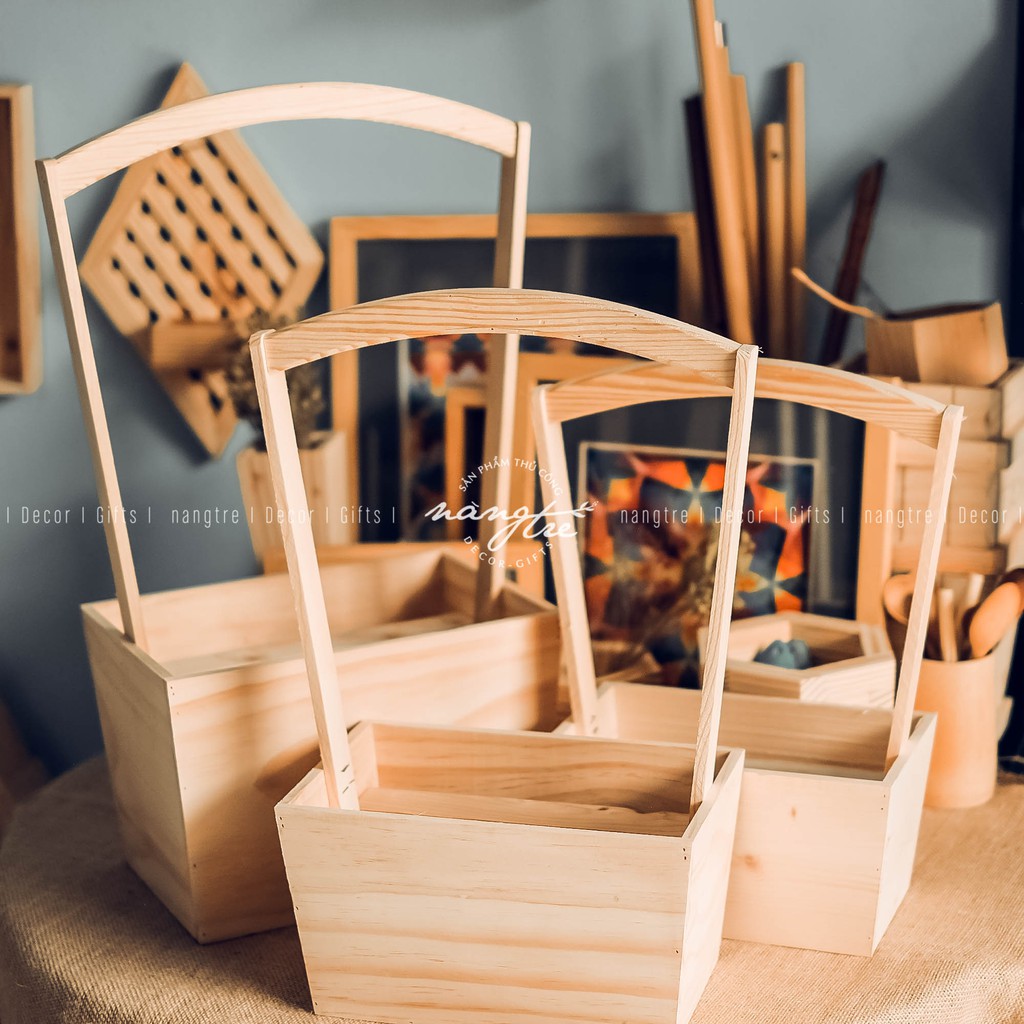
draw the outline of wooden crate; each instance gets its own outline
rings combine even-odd
[[[331,652],[328,611],[308,522],[300,463],[288,412],[285,370],[346,348],[421,334],[492,333],[511,331],[592,343],[693,366],[700,377],[734,396],[723,502],[730,515],[719,542],[709,644],[714,652],[725,646],[737,554],[757,352],[672,320],[598,300],[545,292],[486,289],[427,293],[370,303],[252,338],[253,362],[284,531],[323,763],[278,805],[278,823],[315,1012],[365,1020],[427,1024],[546,1024],[554,1018],[604,1024],[623,1021],[670,1024],[689,1021],[718,956],[743,757],[740,752],[718,753],[717,735],[725,662],[717,657],[707,671],[693,746],[632,744],[582,737],[382,726],[364,721],[350,736]],[[571,518],[550,539],[553,553],[576,542]],[[477,662],[491,660],[494,652],[480,649]]]
[[[937,569],[952,584],[966,573],[977,573],[991,578],[1024,561],[1024,412],[1024,362],[1017,361],[990,387],[909,383],[906,390],[941,403],[961,405],[965,411],[962,434],[946,514],[946,530]],[[924,528],[921,513],[927,505],[926,482],[932,459],[925,448],[869,424],[866,428],[856,614],[858,621],[884,624],[881,589],[891,574],[916,570]],[[1012,638],[999,646],[998,674],[1005,688],[1013,647]],[[878,515],[879,510],[890,510],[890,515]]]
[[[919,566],[895,705],[889,710],[820,705],[747,694],[725,693],[722,710],[722,741],[747,750],[725,925],[725,937],[867,956],[873,952],[909,886],[934,731],[934,715],[914,715],[914,703],[942,531],[937,514],[919,549]],[[829,368],[762,358],[758,364],[756,396],[825,408],[915,437],[936,450],[931,510],[942,509],[948,496],[962,411],[886,383]],[[547,468],[545,503],[553,501],[552,490],[569,488],[561,439],[563,421],[641,402],[716,396],[723,393],[679,368],[641,367],[540,388],[535,397],[535,424]],[[691,727],[702,697],[695,692],[612,681],[597,689],[592,661],[579,656],[566,661],[574,717],[564,731],[661,742]],[[563,634],[582,646],[589,642],[579,553],[570,547],[553,563]],[[708,646],[707,662],[726,655]]]
[[[884,629],[880,626],[801,612],[789,611],[734,621],[730,634],[725,686],[727,692],[759,694],[813,702],[857,706],[892,707],[896,678],[895,658]],[[801,639],[809,645],[814,665],[802,671],[756,662],[754,657],[773,641]],[[699,632],[702,651],[706,641],[707,631],[703,628]]]
[[[67,213],[67,200],[89,186],[128,167],[125,180],[148,176],[158,154],[255,124],[304,119],[358,120],[412,128],[472,144],[502,158],[495,282],[512,287],[521,282],[530,127],[473,107],[401,89],[349,83],[304,83],[248,89],[174,104],[39,164],[41,190],[101,505],[111,511],[104,522],[118,600],[85,606],[84,621],[111,772],[129,863],[201,942],[227,938],[289,923],[291,912],[271,808],[314,763],[313,717],[303,688],[298,635],[286,580],[274,576],[143,596],[138,586]],[[557,720],[558,630],[552,607],[505,584],[504,575],[488,562],[471,568],[436,551],[411,552],[401,559],[330,568],[333,641],[355,696],[353,714],[390,718],[393,710],[416,715],[420,699],[430,695],[430,719],[503,727],[543,727]],[[489,375],[489,450],[510,457],[517,341],[495,338],[493,374]],[[500,495],[508,474],[498,472],[486,487]],[[481,649],[492,657],[471,676],[463,668],[478,660]]]
[[[273,806],[318,760],[314,728],[288,579],[274,575],[143,596],[142,600],[150,641],[146,651],[125,641],[116,600],[83,606],[84,626],[127,861],[197,939],[207,942],[289,924],[292,913],[275,833]],[[551,606],[508,585],[501,594],[501,616],[490,622],[473,623],[476,572],[462,561],[436,550],[323,569],[335,659],[341,671],[350,725],[365,718],[452,722],[484,727],[552,728],[566,708],[558,693],[558,624]],[[460,670],[472,665],[471,680]]]

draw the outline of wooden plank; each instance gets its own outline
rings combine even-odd
[[[765,250],[762,263],[764,274],[763,298],[765,309],[765,328],[766,348],[769,356],[787,358],[789,351],[787,328],[787,300],[790,293],[789,278],[786,272],[786,173],[785,133],[782,124],[772,123],[764,128],[762,151],[764,183],[764,217],[763,236]]]
[[[732,95],[725,62],[718,41],[713,0],[690,0],[701,76],[705,127],[725,299],[728,334],[744,345],[753,342],[752,311],[744,242],[742,201],[737,162],[733,154],[734,137],[732,133]]]
[[[697,322],[710,329],[720,332],[725,330],[725,311],[721,267],[707,149],[707,137],[704,125],[703,103],[699,94],[684,100],[684,118],[686,127],[692,190],[700,245],[700,262],[703,286],[701,315]],[[689,319],[680,313],[681,319]]]
[[[759,309],[761,276],[760,263],[760,214],[758,205],[756,164],[754,150],[754,139],[748,100],[745,76],[735,74],[730,76],[733,98],[733,127],[736,134],[735,151],[739,163],[748,272],[750,281],[751,309]]]
[[[806,259],[807,205],[806,182],[806,126],[805,69],[802,63],[795,62],[786,65],[786,111],[785,134],[786,174],[786,281],[789,291],[786,305],[788,346],[786,352],[789,359],[806,359],[805,294],[800,284],[789,275],[790,267],[805,269]]]

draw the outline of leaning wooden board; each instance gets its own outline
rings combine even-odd
[[[306,301],[321,271],[324,254],[237,132],[226,132],[174,147],[128,169],[81,262],[81,277],[120,332],[134,342],[145,358],[150,349],[145,336],[154,324],[242,322],[257,310],[294,315]],[[154,372],[204,447],[214,456],[222,453],[238,422],[218,368],[208,368],[205,352],[193,366],[161,367]],[[193,67],[183,63],[161,105],[165,109],[209,94]]]

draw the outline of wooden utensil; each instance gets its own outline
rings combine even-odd
[[[958,651],[954,593],[951,588],[940,588],[937,592],[936,600],[938,637],[941,660],[945,662],[955,662],[959,660]]]
[[[971,656],[975,658],[983,657],[990,653],[1007,632],[1014,626],[1021,613],[1022,607],[1022,584],[1020,580],[1012,580],[1002,583],[976,608],[968,626],[968,634]]]
[[[908,574],[892,575],[883,586],[882,593],[882,600],[885,611],[898,625],[906,626],[908,622],[909,607],[915,583],[915,576]]]

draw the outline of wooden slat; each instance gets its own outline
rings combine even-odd
[[[760,213],[758,204],[756,164],[754,150],[754,141],[745,76],[733,74],[730,79],[733,97],[733,125],[736,138],[735,149],[739,164],[747,261],[752,310],[757,310],[760,303],[761,272],[760,267]]]
[[[790,267],[804,269],[806,262],[807,203],[806,184],[806,126],[805,69],[803,63],[791,63],[786,66],[786,111],[785,134],[786,169],[787,245],[786,282],[789,292],[786,309],[788,345],[786,351],[788,358],[800,360],[806,358],[805,315],[806,296],[800,284],[787,275]]]
[[[691,0],[695,36],[700,67],[706,132],[726,309],[728,333],[740,343],[753,342],[752,311],[744,241],[742,203],[737,163],[733,151],[732,116],[732,97],[727,68],[718,40],[713,0]]]
[[[765,336],[767,353],[773,357],[786,357],[789,350],[787,342],[787,300],[789,293],[789,279],[786,269],[786,164],[784,127],[777,122],[764,127],[762,153],[764,184],[763,266],[764,280],[762,293],[765,310]]]
[[[517,143],[515,122],[486,111],[457,102],[399,88],[355,83],[324,82],[264,86],[209,96],[184,109],[172,109],[149,114],[56,157],[55,178],[60,196],[65,199],[104,177],[170,147],[218,133],[258,124],[309,119],[342,119],[368,121],[418,129],[464,141],[512,157]]]
[[[514,329],[546,337],[587,343],[665,362],[687,362],[710,380],[732,385],[732,364],[737,343],[688,324],[632,307],[579,296],[526,289],[511,292],[503,289],[464,289],[421,293],[364,303],[346,310],[330,312],[268,334],[266,342],[270,367],[283,370],[331,355],[390,341],[442,334],[502,335]]]

